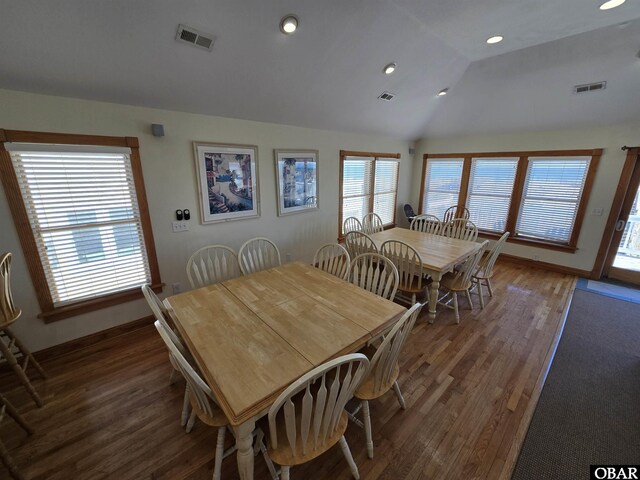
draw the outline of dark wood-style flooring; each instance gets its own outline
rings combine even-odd
[[[401,357],[400,384],[407,403],[407,411],[401,411],[392,393],[371,404],[375,449],[374,460],[367,459],[363,431],[351,423],[346,436],[363,479],[486,479],[509,478],[539,394],[539,390],[575,284],[574,277],[502,261],[493,282],[496,296],[487,301],[484,311],[477,308],[468,311],[466,299],[461,298],[461,323],[456,326],[453,311],[441,309],[434,326],[426,323],[426,312],[419,320]],[[180,428],[179,421],[184,384],[169,385],[170,368],[166,351],[152,324],[120,336],[102,340],[88,347],[42,362],[51,379],[44,381],[33,375],[35,385],[44,396],[46,405],[38,410],[24,391],[7,374],[0,375],[0,387],[37,432],[29,438],[8,419],[0,427],[0,434],[26,479],[210,479],[212,474],[216,432],[200,422],[189,435]],[[350,479],[348,467],[337,446],[311,463],[292,469],[292,479]],[[237,479],[235,457],[223,461],[223,479]],[[256,457],[256,479],[269,478],[264,462]],[[9,476],[0,464],[0,479]]]

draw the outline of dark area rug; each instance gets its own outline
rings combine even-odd
[[[589,466],[593,464],[640,464],[640,305],[630,302],[576,289],[574,294],[564,330],[512,476],[512,480],[547,479],[589,479]]]

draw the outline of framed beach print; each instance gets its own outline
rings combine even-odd
[[[278,201],[278,216],[318,209],[319,200],[318,175],[318,150],[288,150],[278,149],[274,151],[276,170],[276,178]]]
[[[198,182],[201,210],[201,223],[209,223],[255,217],[260,215],[259,204],[257,156],[257,146],[207,143],[194,142],[194,151],[197,168]]]

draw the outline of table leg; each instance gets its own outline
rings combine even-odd
[[[435,320],[436,312],[436,307],[438,298],[438,294],[440,282],[440,275],[432,275],[432,282],[429,288],[429,292],[430,296],[428,308],[429,308],[428,317],[429,315],[429,323],[433,324]]]
[[[253,480],[254,476],[254,461],[253,438],[253,431],[255,427],[255,419],[251,419],[237,426],[233,426],[236,440],[237,452],[237,462],[240,479],[245,480]]]

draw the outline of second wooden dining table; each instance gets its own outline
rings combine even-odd
[[[453,271],[454,267],[476,252],[481,245],[475,242],[462,240],[396,227],[369,235],[379,249],[386,240],[397,240],[407,243],[416,250],[423,264],[423,272],[430,276],[432,281],[429,287],[430,301],[428,307],[430,324],[435,320],[438,292],[441,278],[445,273]]]
[[[169,297],[164,301],[180,333],[233,428],[238,449],[237,456],[240,479],[253,479],[253,461],[252,434],[257,419],[264,415],[277,397],[286,387],[310,370],[333,358],[356,351],[391,328],[407,309],[300,261]]]

